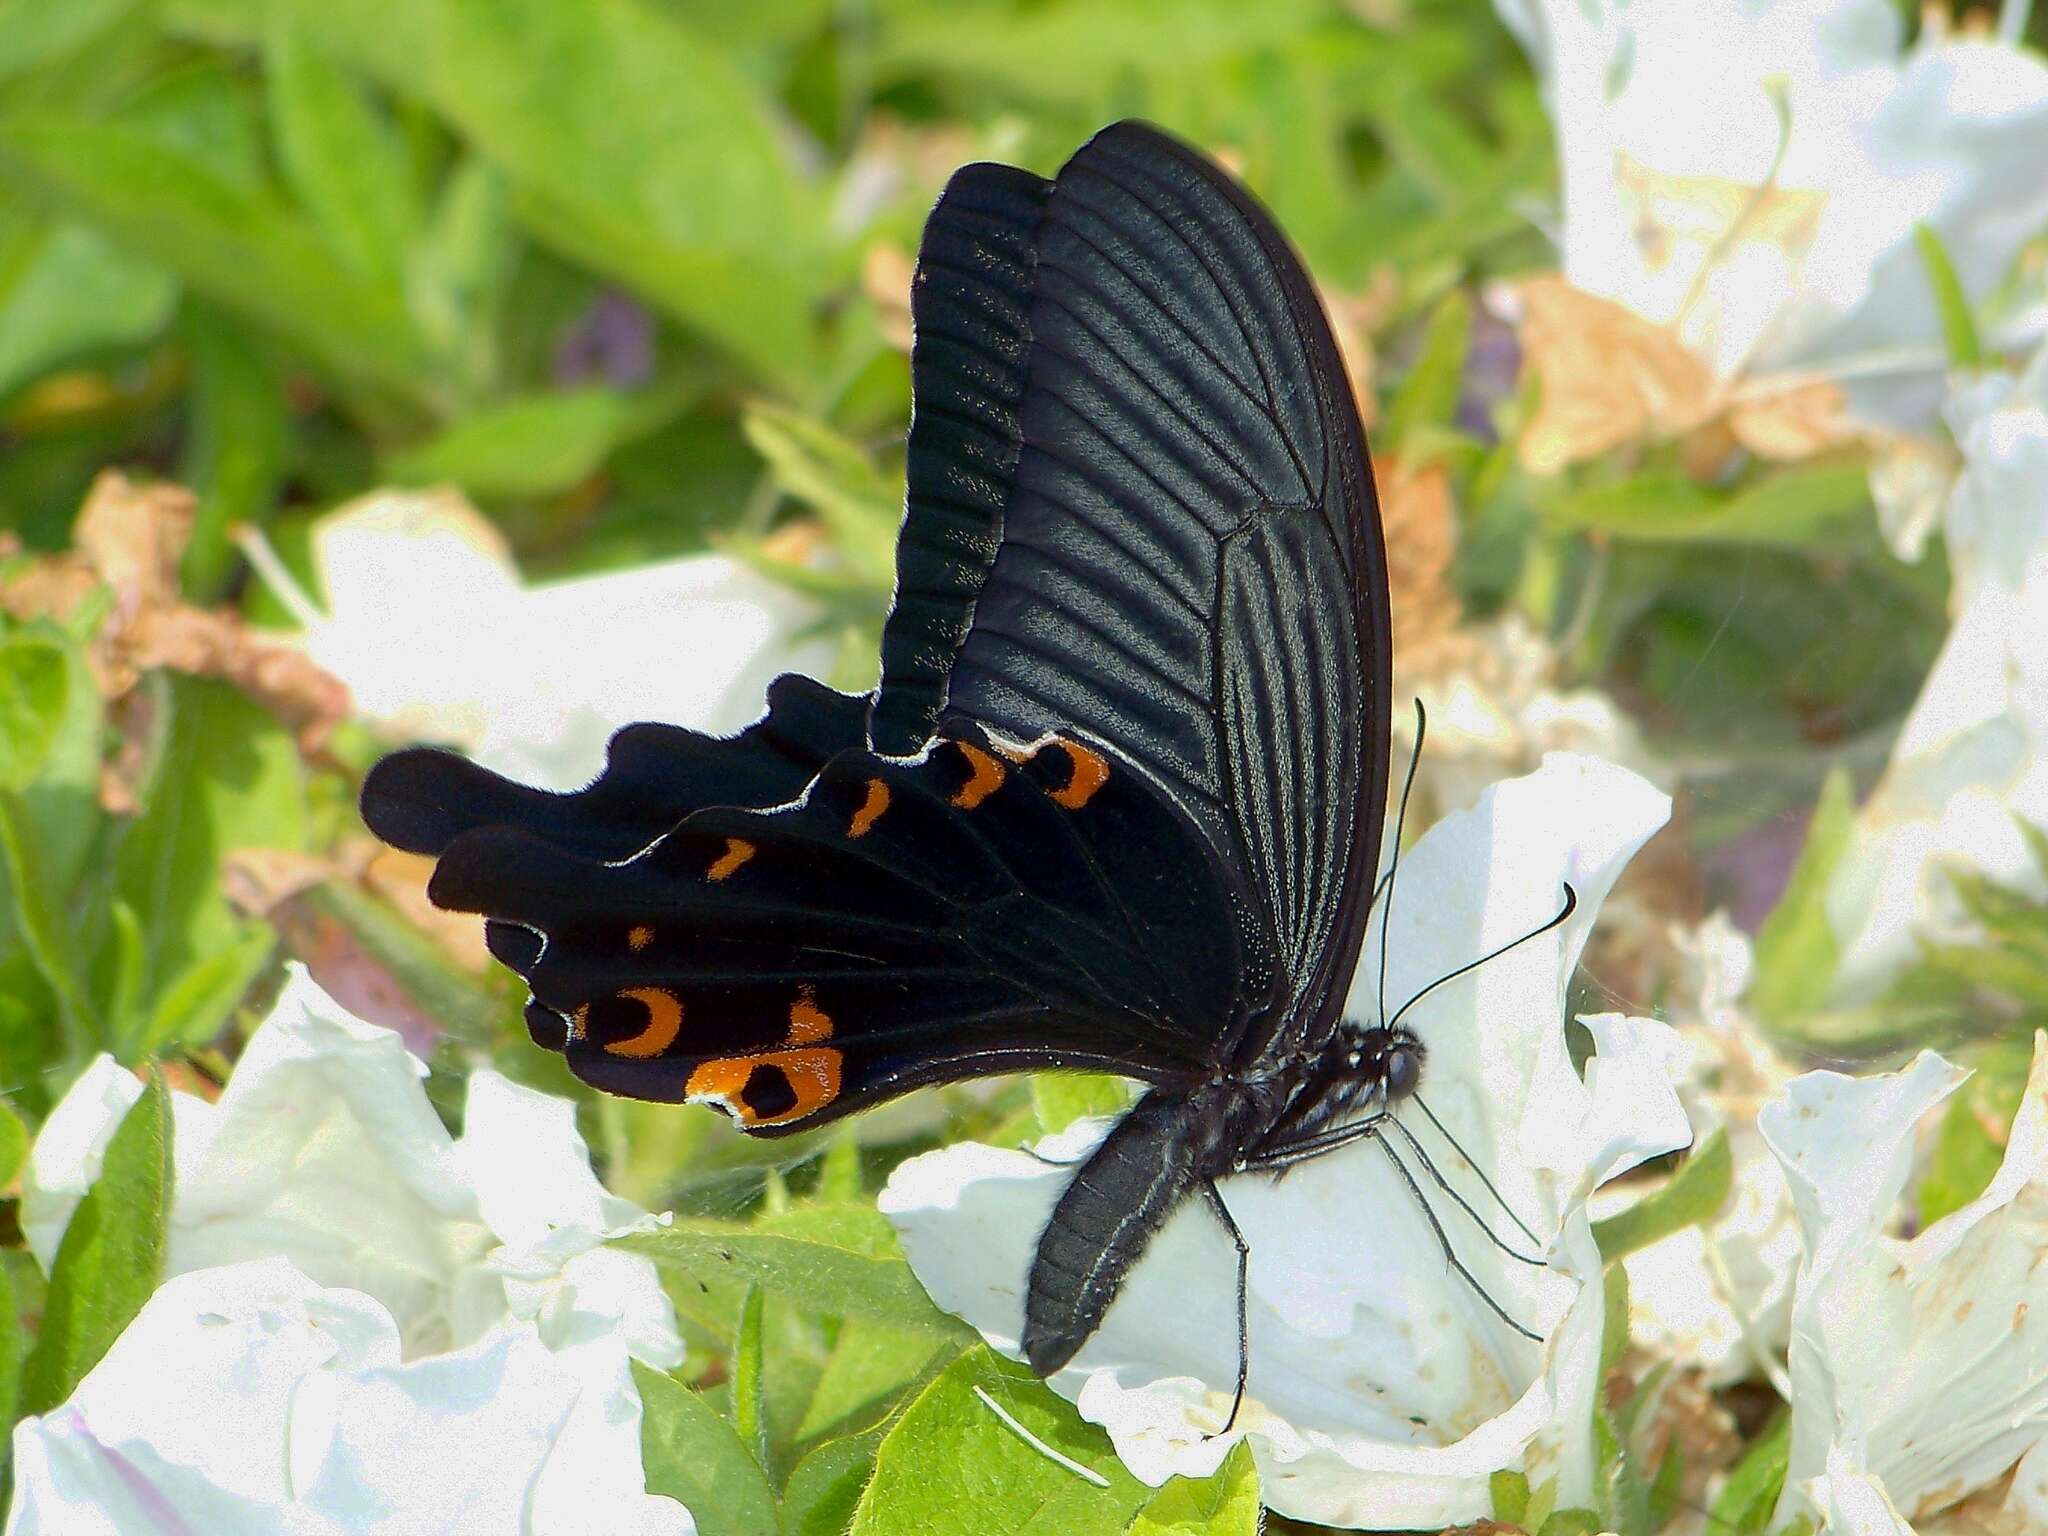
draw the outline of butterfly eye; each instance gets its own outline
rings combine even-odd
[[[1420,1052],[1406,1043],[1397,1045],[1382,1057],[1385,1091],[1389,1100],[1405,1098],[1413,1094],[1419,1086],[1421,1063]]]
[[[1356,1070],[1363,1062],[1363,1053],[1357,1050],[1352,1050],[1347,1057],[1347,1066]]]

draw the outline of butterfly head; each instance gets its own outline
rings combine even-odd
[[[1345,1074],[1363,1089],[1363,1099],[1384,1108],[1412,1096],[1421,1085],[1427,1051],[1420,1039],[1402,1025],[1368,1025],[1348,1019],[1341,1025],[1340,1038]]]

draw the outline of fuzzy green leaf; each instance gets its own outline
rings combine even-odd
[[[1955,268],[1938,233],[1926,223],[1917,223],[1914,229],[1914,238],[1936,306],[1950,364],[1955,367],[1976,367],[1983,362],[1983,349],[1967,297]]]
[[[21,1407],[27,1413],[43,1413],[65,1401],[150,1297],[162,1275],[167,1244],[172,1178],[172,1125],[168,1089],[154,1071],[143,1094],[122,1119],[107,1147],[100,1175],[76,1209],[62,1237],[52,1270],[40,1334],[23,1372]]]
[[[884,1432],[881,1428],[827,1442],[806,1455],[792,1471],[781,1497],[781,1536],[845,1536],[872,1473]]]
[[[889,1429],[878,1450],[874,1476],[861,1499],[851,1527],[852,1536],[902,1536],[938,1529],[1003,1532],[1010,1536],[1062,1536],[1075,1531],[1116,1530],[1147,1502],[1152,1492],[1122,1469],[1105,1435],[1025,1369],[982,1347],[971,1350],[940,1374]],[[1062,1464],[1002,1420],[998,1407],[1045,1447],[1089,1470],[1093,1478]]]
[[[1726,1200],[1733,1178],[1732,1157],[1724,1130],[1718,1128],[1686,1158],[1666,1185],[1615,1215],[1593,1224],[1593,1234],[1604,1260],[1610,1263],[1686,1228],[1709,1223]]]
[[[1033,1106],[1042,1133],[1053,1134],[1084,1118],[1117,1116],[1129,1108],[1133,1098],[1128,1080],[1110,1074],[1074,1072],[1040,1072],[1030,1078]]]
[[[667,1375],[635,1361],[631,1368],[642,1406],[641,1442],[647,1492],[672,1496],[692,1511],[702,1536],[773,1536],[777,1529],[776,1500],[764,1473],[731,1424],[694,1392]]]
[[[425,360],[396,286],[365,283],[333,256],[320,237],[301,220],[214,166],[124,122],[55,115],[10,121],[0,128],[0,167],[22,176],[135,253],[148,256],[223,306],[267,324],[344,378],[375,385],[402,399],[421,400],[429,394]]]
[[[271,27],[265,58],[270,112],[282,170],[298,201],[350,269],[372,279],[396,282],[421,221],[418,192],[397,138],[354,78],[283,18]]]
[[[1472,318],[1471,304],[1461,289],[1452,289],[1432,310],[1417,359],[1396,393],[1388,411],[1385,439],[1399,449],[1408,444],[1412,436],[1422,429],[1447,427],[1453,421],[1462,391],[1464,369],[1469,350]]]
[[[1240,1439],[1213,1476],[1199,1479],[1175,1477],[1158,1490],[1139,1512],[1126,1531],[1128,1536],[1259,1536],[1261,1513],[1260,1482],[1249,1444]]]
[[[66,714],[70,675],[63,647],[51,641],[20,636],[0,643],[0,790],[21,791],[34,779],[54,746]]]
[[[1779,902],[1759,932],[1756,947],[1756,973],[1748,998],[1761,1017],[1781,1025],[1820,1005],[1839,961],[1839,947],[1826,907],[1827,889],[1836,865],[1847,851],[1854,824],[1855,799],[1847,770],[1837,767],[1823,784],[1802,851]]]
[[[391,457],[386,464],[387,478],[408,485],[456,484],[475,497],[512,498],[547,495],[572,488],[597,471],[616,448],[663,425],[683,408],[687,399],[675,390],[638,397],[598,387],[508,399],[473,411],[438,434]]]
[[[1791,1416],[1782,1410],[1750,1445],[1730,1472],[1715,1500],[1708,1520],[1713,1529],[1738,1533],[1763,1531],[1777,1503],[1789,1464]]]
[[[1678,472],[1649,472],[1623,481],[1563,492],[1543,503],[1549,526],[1559,531],[1599,531],[1620,539],[1656,543],[1726,543],[1804,548],[1826,542],[1838,525],[1867,515],[1869,505],[1868,472],[1861,463],[1826,460],[1773,472],[1732,496],[1707,487]]]
[[[668,1229],[623,1240],[625,1246],[648,1255],[657,1265],[691,1277],[756,1283],[813,1309],[838,1315],[855,1315],[964,1338],[966,1326],[935,1309],[903,1258],[891,1225],[872,1205],[802,1207],[749,1225],[704,1218],[678,1221]]]

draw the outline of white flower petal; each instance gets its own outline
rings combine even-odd
[[[1157,1237],[1094,1337],[1051,1384],[1108,1429],[1125,1464],[1147,1482],[1213,1470],[1236,1437],[1250,1436],[1271,1508],[1306,1519],[1384,1527],[1442,1526],[1486,1513],[1490,1473],[1508,1465],[1559,1476],[1565,1499],[1589,1492],[1592,1452],[1584,1431],[1597,1382],[1600,1323],[1599,1264],[1581,1202],[1597,1177],[1685,1142],[1688,1134],[1660,1061],[1670,1042],[1658,1024],[1601,1020],[1601,1066],[1581,1083],[1563,1047],[1562,993],[1595,911],[1625,860],[1668,814],[1668,800],[1633,775],[1587,759],[1553,755],[1535,775],[1500,786],[1430,830],[1404,859],[1392,902],[1389,1004],[1554,917],[1568,879],[1582,898],[1573,920],[1431,995],[1410,1016],[1431,1053],[1423,1098],[1549,1246],[1551,1268],[1535,1272],[1502,1257],[1447,1200],[1433,1200],[1463,1261],[1512,1314],[1548,1335],[1541,1349],[1512,1334],[1462,1282],[1448,1276],[1436,1233],[1378,1144],[1360,1143],[1273,1179],[1226,1180],[1225,1197],[1250,1246],[1251,1377],[1245,1410],[1232,1437],[1209,1439],[1227,1410],[1236,1366],[1235,1254],[1212,1214],[1190,1201]],[[1036,1237],[1070,1174],[1023,1154],[964,1144],[913,1159],[898,1167],[880,1201],[937,1304],[969,1318],[997,1348],[1016,1354],[1025,1277]],[[1046,1139],[1039,1155],[1061,1161],[1081,1157],[1103,1130],[1098,1122]],[[1350,1011],[1376,1013],[1377,931],[1360,964]],[[1449,1179],[1470,1171],[1423,1118],[1404,1115]]]
[[[452,492],[380,492],[343,507],[317,524],[313,543],[330,611],[306,613],[308,650],[350,687],[357,709],[396,736],[452,743],[514,779],[559,789],[578,788],[601,771],[610,734],[629,722],[652,719],[724,734],[759,716],[765,683],[786,669],[823,674],[833,659],[829,642],[798,637],[816,619],[815,607],[795,593],[730,557],[707,555],[531,588],[523,587],[498,531]]]
[[[2039,1449],[2048,1438],[2048,1310],[2040,1306],[2039,1268],[2048,1260],[2048,1035],[2036,1035],[2033,1071],[1999,1171],[1982,1196],[1905,1242],[1886,1235],[1908,1173],[1915,1124],[1960,1083],[1962,1074],[1930,1052],[1900,1073],[1860,1080],[1816,1072],[1795,1080],[1759,1121],[1792,1186],[1806,1242],[1794,1308],[1791,1358],[1793,1421],[1788,1478],[1778,1518],[1790,1518],[1810,1496],[1808,1481],[1836,1471],[1845,1453],[1916,1523],[1995,1482],[2025,1456],[2032,1476],[2040,1476]]]
[[[1557,132],[1564,187],[1563,267],[1572,284],[1671,327],[1725,379],[1739,373],[1837,377],[1862,421],[1922,432],[1931,427],[1946,359],[1939,319],[1913,235],[1922,223],[1936,231],[1971,298],[1989,295],[2048,217],[2048,184],[2035,171],[2048,157],[2048,66],[2016,47],[1933,37],[1905,50],[1898,11],[1884,0],[1496,0],[1496,7],[1531,52]]]
[[[638,1405],[607,1402],[520,1325],[507,1325],[458,1353],[402,1363],[394,1320],[375,1300],[354,1291],[321,1288],[281,1258],[183,1274],[165,1283],[64,1406],[18,1425],[14,1439],[17,1492],[7,1536],[143,1531],[301,1536],[471,1530],[555,1536],[595,1529],[688,1536],[694,1523],[675,1501],[645,1494],[640,1482]]]
[[[1858,815],[1853,841],[1830,876],[1826,907],[1841,950],[1830,1001],[1845,1006],[1871,1001],[1914,958],[1917,940],[1963,942],[1976,932],[1948,884],[1949,869],[1971,870],[2045,898],[2048,882],[2018,822],[2048,828],[2048,648],[2040,640],[2048,631],[2048,346],[2042,347],[2024,376],[1987,375],[1958,385],[1948,415],[1963,455],[1963,467],[1943,515],[1954,578],[1954,625],[1901,731],[1885,774]]]
[[[425,1069],[395,1033],[355,1020],[296,966],[271,1015],[253,1035],[218,1104],[177,1093],[169,1274],[273,1255],[284,1256],[321,1284],[350,1287],[374,1297],[398,1319],[407,1358],[469,1342],[510,1316],[540,1320],[551,1345],[619,1337],[636,1357],[666,1369],[680,1363],[682,1347],[672,1310],[648,1260],[601,1248],[610,1238],[654,1225],[655,1218],[601,1188],[574,1124],[574,1106],[481,1071],[473,1076],[464,1139],[453,1141],[425,1096]],[[77,1201],[97,1173],[105,1142],[141,1085],[107,1061],[93,1066],[58,1106],[39,1136],[24,1189],[24,1226],[50,1255]]]

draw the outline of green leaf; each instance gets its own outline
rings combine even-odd
[[[684,323],[795,393],[813,388],[816,356],[811,309],[816,286],[810,209],[763,99],[730,60],[709,49],[667,13],[641,0],[596,0],[570,7],[545,0],[445,0],[434,98],[474,144],[508,173],[519,193],[515,204],[533,236],[635,288]]]
[[[1622,1264],[1610,1262],[1605,1266],[1603,1286],[1603,1330],[1601,1344],[1601,1371],[1603,1377],[1615,1368],[1627,1351],[1629,1340],[1629,1283],[1626,1269]]]
[[[1602,1530],[1601,1518],[1595,1511],[1582,1508],[1565,1508],[1552,1511],[1539,1528],[1538,1536],[1594,1536]]]
[[[902,521],[904,489],[900,478],[881,474],[858,446],[823,424],[788,409],[762,405],[749,410],[744,420],[745,437],[766,462],[778,489],[813,509],[831,532],[836,550],[856,576],[883,587],[893,581],[896,537]]]
[[[839,1207],[808,1206],[749,1225],[703,1218],[678,1221],[668,1229],[623,1240],[624,1246],[648,1255],[660,1266],[691,1277],[757,1283],[814,1310],[839,1315],[864,1316],[954,1337],[969,1336],[964,1324],[935,1309],[904,1260],[889,1221],[869,1204]]]
[[[201,159],[125,122],[50,115],[0,124],[0,166],[28,179],[133,252],[146,255],[230,310],[255,318],[292,340],[342,377],[378,386],[401,398],[424,402],[430,398],[424,354],[395,286],[366,283],[335,258],[305,222]]]
[[[1455,288],[1443,296],[1431,314],[1418,357],[1390,403],[1384,439],[1400,450],[1421,429],[1451,425],[1461,396],[1465,364],[1469,349],[1472,316],[1470,303],[1463,291]]]
[[[510,399],[475,410],[436,436],[392,456],[386,463],[386,478],[411,486],[453,482],[475,497],[523,497],[547,495],[573,487],[600,469],[614,449],[663,425],[686,407],[688,399],[677,391],[635,396],[598,387]]]
[[[129,828],[115,858],[115,895],[127,901],[145,925],[141,998],[152,1012],[204,962],[230,952],[245,954],[265,929],[237,915],[222,890],[221,861],[235,847],[298,849],[305,844],[307,818],[299,753],[290,733],[265,711],[226,683],[162,674],[154,697],[169,717],[142,793],[143,811]]]
[[[766,1461],[768,1453],[768,1430],[763,1408],[764,1341],[763,1336],[764,1292],[758,1284],[749,1286],[741,1305],[738,1331],[731,1356],[732,1370],[731,1393],[735,1429],[741,1442],[758,1464]]]
[[[1598,1492],[1603,1528],[1620,1536],[1651,1536],[1649,1487],[1626,1443],[1605,1411],[1596,1407],[1594,1421],[1598,1471]]]
[[[1983,351],[1969,303],[1959,277],[1937,232],[1924,222],[1915,224],[1914,236],[1937,310],[1951,367],[1978,367],[1983,362]]]
[[[1839,959],[1838,943],[1826,908],[1827,890],[1835,868],[1847,850],[1854,829],[1855,799],[1847,769],[1837,766],[1823,784],[1801,853],[1779,902],[1757,934],[1755,979],[1748,1000],[1763,1019],[1782,1026],[1823,1002]]]
[[[1530,1506],[1530,1486],[1524,1473],[1511,1469],[1502,1469],[1491,1474],[1489,1482],[1493,1519],[1501,1524],[1522,1527]]]
[[[1613,1216],[1593,1224],[1593,1235],[1604,1260],[1610,1263],[1688,1227],[1707,1225],[1721,1209],[1733,1181],[1732,1157],[1724,1130],[1717,1127],[1661,1188]]]
[[[1116,1116],[1129,1108],[1132,1101],[1130,1082],[1113,1074],[1077,1072],[1043,1072],[1033,1074],[1030,1080],[1033,1104],[1041,1132],[1051,1135],[1084,1118]]]
[[[1945,1110],[1930,1162],[1918,1189],[1919,1216],[1922,1229],[1982,1195],[2003,1161],[2004,1149],[1985,1127],[1974,1095],[1967,1091],[1952,1098]]]
[[[1127,1530],[1127,1536],[1259,1536],[1261,1511],[1259,1479],[1249,1444],[1241,1439],[1232,1449],[1214,1475],[1200,1479],[1177,1477],[1166,1483],[1139,1511]]]
[[[81,1056],[104,1041],[103,1028],[83,982],[74,930],[53,898],[53,892],[27,810],[20,796],[0,790],[0,869],[5,872],[10,905],[8,913],[35,970],[55,998],[67,1056]]]
[[[1825,460],[1773,472],[1732,495],[1701,485],[1679,471],[1653,471],[1619,482],[1566,491],[1544,499],[1542,507],[1549,526],[1556,531],[1600,531],[1620,539],[1659,543],[1724,543],[1804,548],[1825,542],[1839,525],[1866,516],[1869,504],[1868,472],[1862,463]]]
[[[181,479],[198,493],[198,506],[180,572],[185,590],[200,602],[216,597],[236,558],[228,534],[237,525],[261,526],[274,508],[291,446],[291,424],[284,381],[245,325],[202,301],[189,304],[184,325],[190,351],[191,382]]]
[[[0,397],[51,367],[100,349],[136,345],[152,339],[166,327],[176,306],[177,282],[153,263],[119,249],[98,232],[82,224],[63,222],[25,236],[26,245],[0,266]],[[40,10],[61,12],[66,6],[40,3]]]
[[[66,714],[70,677],[64,647],[47,640],[19,637],[0,641],[0,790],[22,791],[35,778],[55,744]]]
[[[1076,1411],[1026,1370],[980,1347],[970,1350],[938,1376],[891,1427],[878,1448],[875,1471],[855,1513],[850,1536],[888,1536],[935,1529],[1002,1532],[1012,1536],[1063,1536],[1076,1531],[1117,1529],[1143,1506],[1152,1492],[1122,1469],[1103,1431],[1082,1421]],[[1042,1446],[1093,1473],[1093,1479],[1054,1459]],[[1014,1420],[1038,1445],[1003,1420],[1002,1413]]]
[[[824,1443],[799,1461],[783,1490],[781,1506],[781,1536],[841,1536],[848,1530],[861,1496],[870,1479],[884,1432],[881,1428]]]
[[[873,1420],[884,1405],[923,1375],[937,1353],[952,1346],[926,1330],[901,1328],[854,1316],[842,1322],[794,1437],[801,1442],[832,1435]]]
[[[1783,1409],[1776,1414],[1760,1436],[1753,1441],[1730,1472],[1712,1506],[1708,1522],[1714,1529],[1739,1533],[1764,1530],[1778,1500],[1789,1464],[1791,1415]]]
[[[19,1303],[15,1293],[11,1268],[4,1254],[0,1254],[0,1428],[10,1432],[19,1415],[18,1407],[28,1341],[22,1325]]]
[[[41,0],[8,0],[0,5],[0,80],[7,80],[50,65],[78,51],[140,5],[138,0],[62,0],[62,4]]]
[[[732,1426],[697,1394],[669,1376],[635,1361],[631,1370],[642,1404],[641,1442],[646,1491],[675,1498],[692,1511],[702,1536],[774,1536],[777,1527],[776,1500],[764,1473]]]
[[[153,1072],[143,1094],[123,1118],[107,1146],[101,1174],[74,1213],[62,1237],[52,1270],[40,1335],[24,1369],[21,1406],[25,1413],[43,1413],[63,1402],[144,1305],[161,1278],[167,1244],[172,1175],[172,1126],[169,1095],[160,1074]]]
[[[364,276],[395,282],[421,223],[418,191],[398,140],[352,76],[306,40],[287,18],[272,25],[265,60],[269,110],[286,184],[344,262]]]
[[[18,1114],[4,1102],[0,1102],[0,1189],[11,1185],[22,1167],[30,1142],[29,1132]]]
[[[114,1053],[128,1059],[156,1053],[180,1043],[204,1041],[217,1034],[269,964],[276,940],[267,923],[247,923],[217,948],[191,962],[185,969],[163,983],[146,1010],[138,1006],[131,1015],[139,1034],[111,1036]],[[143,974],[139,964],[135,974],[138,982]]]

